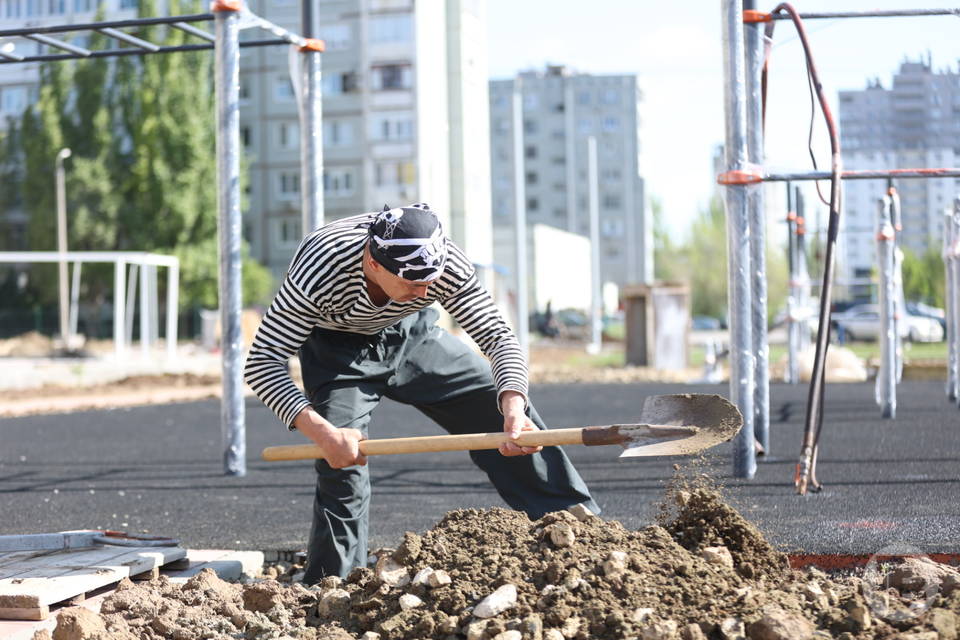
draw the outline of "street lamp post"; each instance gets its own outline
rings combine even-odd
[[[66,260],[67,244],[66,210],[65,193],[65,182],[63,161],[71,156],[71,150],[63,147],[56,156],[56,194],[57,216],[57,250],[60,255],[59,266],[59,320],[60,336],[64,348],[69,348],[68,335],[68,305],[67,264]]]

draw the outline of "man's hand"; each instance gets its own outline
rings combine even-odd
[[[525,404],[525,399],[523,395],[515,391],[507,390],[500,397],[501,407],[504,417],[504,432],[508,434],[511,440],[516,440],[522,431],[534,431],[538,429],[524,412]],[[527,455],[541,451],[543,447],[524,447],[512,442],[506,442],[499,447],[500,453],[505,456]]]
[[[358,430],[350,428],[337,428],[308,406],[298,414],[293,423],[295,427],[314,442],[323,450],[324,458],[332,469],[340,469],[355,465],[366,465],[368,459],[359,452],[359,442],[367,438]]]

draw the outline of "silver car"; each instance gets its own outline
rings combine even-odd
[[[880,321],[877,304],[863,304],[852,307],[841,313],[833,314],[832,321],[838,332],[842,331],[846,340],[876,340],[880,332]],[[944,333],[942,327],[935,319],[909,314],[902,315],[898,324],[900,337],[913,342],[938,342],[944,340]]]

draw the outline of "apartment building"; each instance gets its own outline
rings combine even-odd
[[[935,167],[954,167],[960,164],[960,72],[949,69],[934,70],[930,58],[924,60],[903,62],[888,89],[878,80],[871,80],[864,90],[840,91],[839,106],[841,142],[844,170]],[[852,280],[869,277],[875,263],[875,234],[879,200],[886,193],[886,180],[858,180],[844,182],[841,243],[843,247],[841,261],[842,276]],[[944,178],[940,179],[895,179],[894,185],[900,195],[903,227],[899,237],[900,245],[920,255],[930,247],[940,248],[943,229],[943,211],[960,191],[960,179]]]

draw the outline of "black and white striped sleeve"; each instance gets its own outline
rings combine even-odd
[[[264,317],[253,341],[247,360],[244,373],[245,380],[260,400],[272,410],[285,425],[291,426],[298,413],[309,404],[304,394],[291,379],[287,370],[287,361],[306,340],[318,320],[319,314],[317,307],[301,289],[287,276]]]
[[[490,296],[477,279],[474,267],[459,249],[451,248],[446,268],[463,275],[465,284],[453,294],[441,301],[443,306],[463,328],[490,361],[493,378],[498,391],[498,407],[500,397],[505,391],[512,390],[521,393],[526,401],[528,394],[528,370],[526,360],[515,335],[509,327]]]

